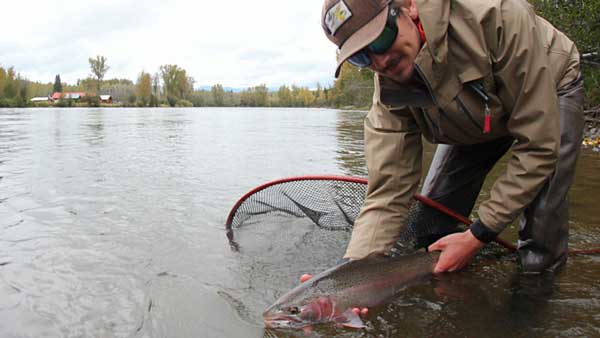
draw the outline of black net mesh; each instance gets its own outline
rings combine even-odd
[[[270,184],[248,196],[232,212],[227,224],[228,228],[234,229],[243,225],[255,223],[266,217],[271,217],[278,214],[309,218],[316,225],[327,230],[350,230],[359,212],[367,190],[366,181],[348,181],[340,179],[325,179],[299,178],[297,179],[283,180]]]
[[[392,250],[392,254],[400,254],[409,253],[417,249],[425,247],[434,242],[438,239],[450,233],[460,231],[459,223],[453,218],[417,200],[413,200],[405,221],[405,225],[402,229],[398,239]]]

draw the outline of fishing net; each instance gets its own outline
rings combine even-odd
[[[330,230],[350,230],[360,210],[367,189],[366,180],[359,178],[339,177],[333,176],[313,177],[309,176],[283,179],[267,183],[251,191],[239,200],[230,213],[226,225],[228,230],[247,224],[259,222],[262,218],[271,217],[275,214],[282,214],[297,217],[306,217],[319,227]]]
[[[350,232],[359,213],[367,192],[367,180],[362,178],[333,176],[309,176],[288,178],[267,183],[251,191],[242,197],[230,212],[226,225],[227,232],[232,248],[239,250],[239,242],[236,238],[239,229],[252,225],[263,228],[277,219],[278,229],[272,229],[271,239],[282,236],[289,241],[293,236],[289,227],[291,223],[304,219],[320,230]],[[402,231],[392,253],[406,253],[427,245],[447,234],[458,230],[457,226],[459,221],[443,212],[420,201],[414,200],[410,208]],[[280,227],[284,222],[287,227]],[[265,234],[268,230],[262,229]]]

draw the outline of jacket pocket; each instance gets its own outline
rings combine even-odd
[[[418,130],[418,127],[410,110],[404,107],[400,108],[395,108],[383,105],[379,103],[373,105],[366,117],[374,128],[394,132],[410,132]]]
[[[459,93],[456,98],[457,103],[460,111],[465,114],[470,122],[480,129],[483,134],[487,134],[491,132],[491,122],[490,97],[487,93],[482,81],[472,81],[468,83],[465,83],[465,87],[463,91],[468,91],[471,93]],[[470,100],[469,104],[465,103],[464,99]]]
[[[486,90],[482,80],[478,79],[470,82],[464,83],[462,89],[455,98],[455,102],[457,111],[457,121],[460,121],[463,129],[470,135],[479,137],[491,133],[494,126],[492,122],[493,120],[492,111],[490,107],[491,103],[491,98]]]

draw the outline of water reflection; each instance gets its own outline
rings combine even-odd
[[[81,126],[85,128],[82,133],[83,135],[82,139],[91,146],[102,146],[105,135],[104,128],[104,109],[91,109],[84,120],[82,121]]]
[[[345,175],[354,176],[367,176],[364,154],[364,144],[363,139],[364,135],[363,122],[367,112],[359,111],[339,111],[337,114],[337,123],[336,125],[337,137],[336,137],[338,146],[336,151],[337,153],[336,160]]]

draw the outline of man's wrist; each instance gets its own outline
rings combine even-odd
[[[498,235],[498,233],[488,228],[482,221],[478,219],[470,225],[470,230],[471,234],[480,241],[484,243],[488,243],[494,240]]]

